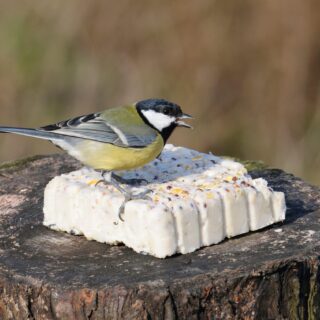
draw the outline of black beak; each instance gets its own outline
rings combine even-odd
[[[176,122],[177,126],[189,128],[193,129],[193,127],[192,126],[188,124],[183,121],[180,120],[185,119],[192,119],[192,116],[184,113],[182,113],[181,116],[177,117],[177,121]]]

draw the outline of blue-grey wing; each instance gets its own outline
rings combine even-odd
[[[157,132],[146,125],[140,126],[116,126],[111,124],[106,120],[101,117],[101,113],[95,113],[78,117],[40,128],[39,130],[52,132],[58,135],[62,135],[108,143],[122,147],[144,147],[152,143],[157,137]]]

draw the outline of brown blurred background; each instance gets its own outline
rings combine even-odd
[[[137,1],[34,0],[30,1],[0,1],[0,123],[6,125],[34,127],[149,97],[163,97],[183,105],[184,112],[192,113],[195,117],[195,131],[177,130],[170,142],[206,151],[248,159],[260,159],[271,165],[290,171],[314,183],[320,184],[320,2],[315,0],[221,1],[208,0],[190,1]],[[40,153],[58,152],[53,146],[46,142],[18,136],[0,135],[0,160],[4,161]]]

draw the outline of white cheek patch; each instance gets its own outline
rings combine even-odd
[[[173,117],[157,112],[153,110],[142,110],[143,115],[144,115],[149,122],[151,124],[157,129],[160,131],[161,131],[165,128],[169,127],[170,125],[176,121],[177,120]]]

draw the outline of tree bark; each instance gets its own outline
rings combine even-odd
[[[42,226],[43,189],[48,181],[56,175],[77,168],[78,164],[64,154],[34,158],[0,168],[0,319],[218,319],[320,319],[320,272],[319,263],[320,241],[320,190],[285,172],[275,169],[263,169],[250,172],[253,176],[265,178],[275,190],[285,192],[288,208],[286,222],[225,241],[221,244],[203,248],[191,254],[177,255],[163,260],[139,254],[124,246],[111,246],[87,240],[82,237],[52,231]]]

